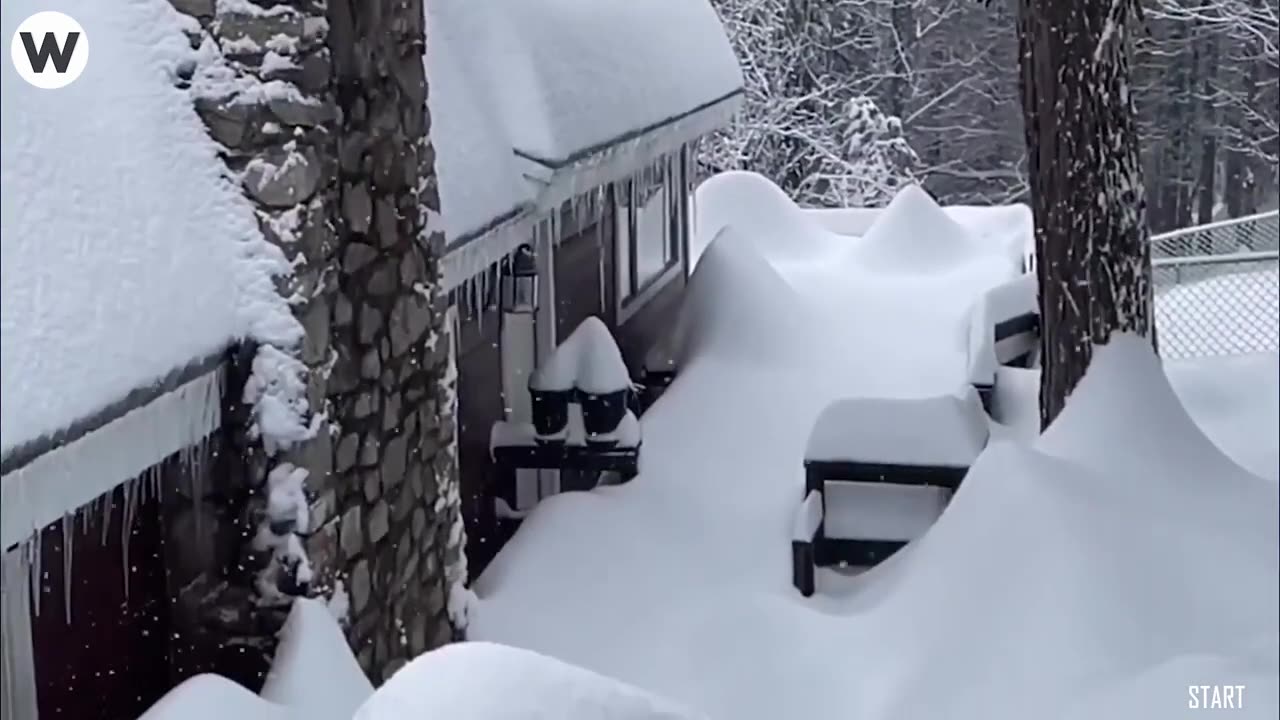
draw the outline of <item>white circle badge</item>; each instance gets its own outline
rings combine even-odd
[[[68,15],[54,11],[43,11],[31,15],[18,26],[11,43],[11,59],[19,75],[29,84],[42,89],[58,89],[73,83],[85,70],[89,53],[89,42],[81,25]]]

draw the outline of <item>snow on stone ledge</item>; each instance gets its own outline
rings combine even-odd
[[[440,718],[460,720],[705,720],[704,716],[681,709],[642,690],[595,673],[531,651],[491,643],[467,642],[448,645],[418,657],[396,673],[357,711],[354,720],[398,720]]]
[[[373,694],[373,687],[359,666],[331,610],[322,601],[298,597],[293,603],[286,623],[280,633],[280,643],[261,693],[264,699],[289,708],[310,720],[349,720],[358,707]]]
[[[224,350],[232,340],[248,336],[287,347],[301,339],[301,330],[274,289],[270,276],[289,271],[282,254],[262,240],[249,205],[229,178],[187,94],[174,86],[173,67],[192,56],[175,12],[165,0],[66,0],[58,8],[79,20],[92,42],[92,60],[76,83],[56,91],[37,90],[6,69],[0,105],[0,180],[3,220],[0,267],[3,289],[0,316],[1,444],[4,452],[61,429],[181,367]],[[2,19],[6,38],[27,15],[48,8],[38,0],[5,0]]]
[[[805,460],[846,461],[929,466],[968,467],[982,451],[988,439],[988,425],[975,391],[970,387],[955,395],[918,398],[848,398],[833,402],[819,414],[809,438],[805,455]]]

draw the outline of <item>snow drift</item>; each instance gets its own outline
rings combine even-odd
[[[924,189],[914,184],[908,184],[900,190],[858,243],[858,260],[868,268],[888,272],[915,272],[944,270],[980,256],[979,246],[963,226],[951,219]]]
[[[710,242],[720,236],[725,228],[733,226],[743,230],[736,241],[749,243],[755,251],[775,262],[797,259],[807,262],[817,262],[828,256],[837,255],[848,247],[847,242],[824,231],[821,226],[808,220],[790,198],[764,176],[749,171],[732,171],[716,175],[701,183],[695,191],[696,214],[691,243],[691,262],[694,267]]]
[[[491,643],[471,642],[448,645],[418,657],[391,677],[358,711],[353,720],[426,720],[437,717],[453,720],[701,720],[703,716],[693,714],[636,688],[536,653]]]
[[[645,688],[718,718],[748,720],[787,718],[891,720],[1123,717],[1127,720],[1167,720],[1186,707],[1187,683],[1246,682],[1257,718],[1276,715],[1280,586],[1276,485],[1237,468],[1197,427],[1202,412],[1230,415],[1200,397],[1189,416],[1174,394],[1190,374],[1257,393],[1251,377],[1186,366],[1170,383],[1149,349],[1122,338],[1098,352],[1095,366],[1047,437],[1005,428],[979,457],[957,495],[936,523],[890,560],[854,578],[835,570],[819,571],[817,595],[804,600],[790,586],[790,539],[803,488],[802,457],[814,419],[836,397],[914,397],[955,392],[967,382],[969,310],[987,289],[1013,278],[1009,255],[1001,247],[973,242],[946,273],[910,271],[911,241],[884,236],[888,263],[909,272],[875,275],[844,264],[821,265],[795,257],[776,263],[761,245],[792,240],[786,232],[751,233],[756,223],[725,218],[688,288],[695,360],[644,418],[646,459],[640,475],[624,487],[560,496],[538,506],[476,585],[482,601],[470,637],[526,647]],[[1036,372],[1000,370],[1001,390],[1034,390]],[[1033,419],[1037,411],[1004,391],[998,400]],[[1250,442],[1274,453],[1276,435]]]
[[[702,354],[713,353],[726,360],[770,362],[804,352],[807,344],[801,327],[807,314],[800,296],[759,253],[750,238],[733,226],[722,228],[708,246],[689,280],[676,331],[677,363],[683,365]]]
[[[311,720],[349,720],[355,711],[375,690],[359,666],[337,622],[327,606],[321,600],[298,598],[293,601],[288,618],[280,633],[280,640],[271,668],[260,694],[266,700],[285,707]]]
[[[215,674],[201,674],[188,679],[171,690],[143,714],[138,720],[225,720],[230,717],[239,720],[301,720],[301,716],[296,715],[288,709],[262,699],[235,682]]]

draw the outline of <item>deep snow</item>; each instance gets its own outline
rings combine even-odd
[[[490,643],[468,642],[448,645],[418,657],[396,673],[356,712],[354,720],[399,720],[445,718],[452,720],[705,720],[702,716],[623,683],[533,652]]]
[[[803,600],[790,585],[790,539],[803,491],[801,461],[813,419],[834,398],[944,395],[965,384],[969,309],[984,290],[1013,276],[1009,245],[973,243],[969,255],[922,268],[905,262],[873,274],[859,267],[863,238],[831,233],[757,176],[736,172],[710,179],[698,192],[701,245],[714,236],[691,280],[680,376],[643,420],[645,443],[641,474],[628,485],[556,496],[538,505],[476,585],[480,600],[470,637],[526,647],[651,690],[716,717],[735,720],[957,718],[1023,720],[1027,717],[1169,719],[1187,711],[1187,684],[1247,684],[1248,705],[1234,717],[1275,717],[1280,668],[1277,485],[1237,467],[1213,442],[1254,468],[1276,454],[1275,406],[1260,401],[1259,374],[1223,374],[1220,367],[1170,364],[1171,385],[1141,341],[1121,337],[1097,353],[1094,369],[1045,438],[1002,426],[937,524],[891,560],[856,577],[820,570],[817,595]],[[1009,417],[1035,418],[1034,394],[1019,396],[1001,371],[1003,409]],[[1240,429],[1250,434],[1232,443],[1223,439]]]
[[[351,720],[357,708],[372,696],[373,688],[359,667],[330,608],[319,600],[302,598],[294,601],[280,638],[272,666],[259,696],[230,680],[213,674],[202,674],[188,679],[171,690],[144,713],[139,720],[344,720]]]
[[[293,602],[287,621],[280,634],[280,639],[270,672],[260,693],[263,699],[286,708],[298,716],[312,720],[348,720],[359,706],[373,694],[374,688],[360,668],[339,626],[327,606],[319,600],[300,598]]]
[[[193,57],[176,11],[164,0],[66,0],[58,8],[76,18],[92,39],[92,60],[76,83],[53,93],[25,84],[7,63],[0,91],[0,180],[3,223],[0,246],[0,323],[1,449],[6,452],[100,410],[171,371],[224,349],[232,340],[259,333],[272,334],[268,341],[296,342],[302,336],[270,279],[290,270],[281,253],[261,239],[251,208],[227,174],[186,92],[175,87],[175,67]],[[25,17],[48,6],[38,0],[5,0],[0,25],[7,39]]]

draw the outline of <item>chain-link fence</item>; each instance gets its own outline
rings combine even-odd
[[[1280,213],[1272,212],[1167,233],[1152,237],[1153,273],[1156,295],[1156,318],[1162,356],[1176,358],[1280,351]]]

